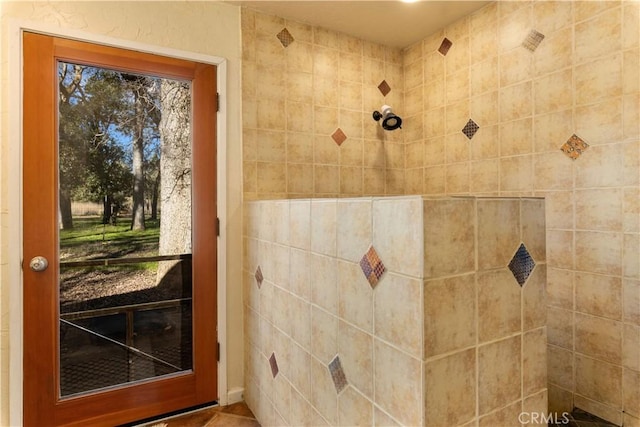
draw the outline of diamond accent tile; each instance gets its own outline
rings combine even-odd
[[[384,273],[385,273],[386,269],[379,257],[373,246],[372,245],[362,258],[360,262],[360,266],[371,287],[374,288],[377,284]]]
[[[334,141],[340,146],[347,138],[347,137],[344,133],[339,127],[331,136]]]
[[[338,395],[348,384],[347,380],[340,361],[339,356],[335,355],[337,356],[330,362],[328,366]]]
[[[534,52],[545,37],[542,33],[532,29],[522,44],[524,47],[532,52]]]
[[[255,271],[255,276],[258,288],[261,288],[262,283],[264,279],[260,266],[258,266],[256,272]]]
[[[387,80],[383,80],[378,86],[378,88],[384,97],[385,96],[391,91],[391,89],[389,85],[386,81]]]
[[[576,160],[589,146],[586,142],[576,135],[574,134],[562,145],[561,149],[565,154],[573,160]]]
[[[279,372],[279,370],[275,354],[273,352],[269,359],[269,361],[272,373],[273,378],[275,378]]]
[[[476,132],[478,131],[479,127],[472,119],[469,119],[469,120],[465,126],[462,130],[462,132],[469,138],[467,139],[472,139]]]
[[[447,54],[453,43],[448,39],[446,38],[444,38],[439,48],[438,47],[438,52],[440,52],[444,57]]]
[[[282,29],[277,35],[277,37],[285,48],[289,46],[294,40],[293,36],[290,34],[286,28]]]
[[[509,268],[520,286],[523,286],[536,265],[536,264],[523,243],[519,247],[509,264]]]

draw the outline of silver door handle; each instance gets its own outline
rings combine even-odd
[[[37,256],[33,258],[32,258],[29,265],[32,271],[39,272],[41,272],[47,269],[48,265],[48,261],[45,257],[41,256]]]

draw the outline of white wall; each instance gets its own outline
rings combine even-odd
[[[15,425],[21,421],[21,370],[14,369],[21,366],[20,305],[20,189],[20,146],[19,131],[14,124],[18,123],[21,107],[16,101],[19,96],[19,74],[16,64],[19,38],[14,32],[19,25],[61,35],[87,36],[91,40],[110,40],[127,47],[134,45],[157,47],[159,53],[169,52],[173,49],[188,52],[193,56],[203,55],[226,58],[226,97],[223,101],[223,110],[226,114],[226,206],[219,206],[221,218],[226,217],[226,282],[227,367],[226,371],[227,389],[220,390],[221,400],[225,402],[227,390],[241,389],[243,382],[243,342],[241,288],[241,188],[240,43],[240,12],[238,7],[217,2],[34,2],[20,1],[0,3],[0,205],[0,425]]]

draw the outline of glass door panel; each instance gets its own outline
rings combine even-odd
[[[191,87],[189,82],[128,73],[80,64],[58,62],[59,218],[59,394],[62,398],[167,375],[193,370],[192,303]]]

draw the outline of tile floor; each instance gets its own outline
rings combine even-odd
[[[549,427],[616,427],[616,425],[609,422],[589,413],[577,408],[569,415],[570,420],[568,424],[549,424]]]
[[[243,401],[224,407],[214,407],[201,409],[193,412],[176,416],[166,419],[143,424],[138,427],[261,427],[252,412]]]

